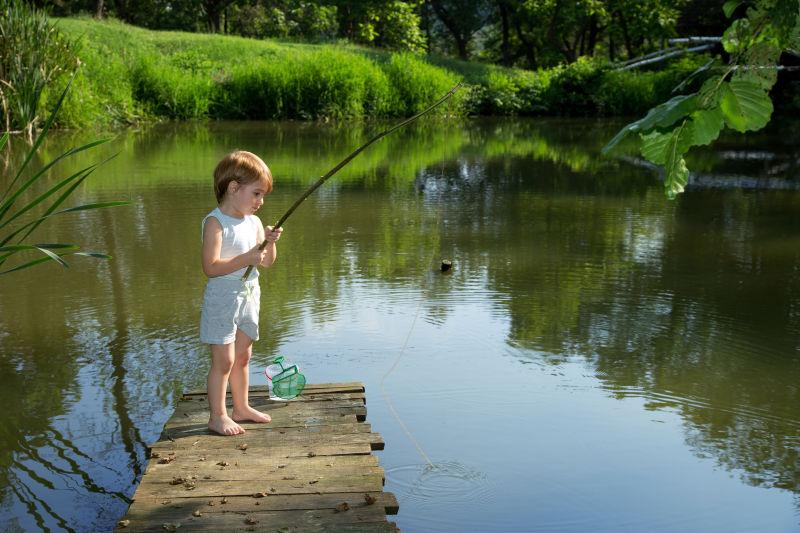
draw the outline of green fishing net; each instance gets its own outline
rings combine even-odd
[[[306,378],[299,370],[296,364],[284,368],[282,356],[278,356],[271,362],[275,365],[279,365],[280,371],[272,376],[265,371],[268,380],[271,378],[273,395],[283,399],[292,399],[300,395],[306,383]]]

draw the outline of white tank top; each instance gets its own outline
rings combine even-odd
[[[220,258],[225,259],[237,256],[252,249],[258,242],[258,233],[262,223],[256,215],[245,215],[242,219],[225,215],[219,208],[215,209],[203,218],[201,229],[201,240],[206,221],[211,217],[215,218],[220,224],[222,228],[222,241],[220,253]],[[240,280],[247,268],[243,268],[225,275],[210,278],[209,281],[217,279],[226,279]],[[247,281],[258,279],[258,269],[254,267]]]

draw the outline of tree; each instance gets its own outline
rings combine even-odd
[[[470,45],[475,34],[486,24],[493,7],[488,0],[428,0],[427,5],[452,39],[455,46],[458,57],[466,61],[469,57]]]
[[[602,150],[607,154],[631,133],[639,135],[641,153],[646,159],[664,168],[665,193],[671,199],[684,190],[689,175],[684,156],[691,147],[709,144],[715,140],[723,129],[729,128],[742,133],[762,129],[769,121],[774,107],[768,92],[776,82],[780,56],[784,50],[800,49],[800,2],[796,0],[756,0],[746,3],[739,0],[729,0],[722,8],[729,19],[734,12],[746,9],[745,16],[734,21],[724,33],[723,45],[730,58],[724,65],[719,58],[699,69],[678,87],[700,86],[695,92],[679,95],[649,111],[646,116],[624,127]]]
[[[236,0],[202,0],[202,6],[205,13],[207,22],[209,29],[212,33],[219,33],[221,29],[221,25],[222,15],[226,9]]]

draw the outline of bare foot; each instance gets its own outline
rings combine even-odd
[[[271,421],[271,417],[267,414],[261,412],[247,405],[246,408],[242,410],[233,409],[232,415],[232,419],[238,422],[244,422],[244,421],[260,423],[267,423]]]
[[[211,414],[208,424],[210,430],[221,435],[228,436],[236,435],[245,433],[245,430],[225,414],[217,416]]]

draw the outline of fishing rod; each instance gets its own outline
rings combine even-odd
[[[459,82],[445,95],[425,109],[409,118],[384,131],[368,141],[350,154],[324,175],[322,176],[303,193],[273,227],[273,230],[278,229],[299,206],[304,201],[317,189],[326,181],[353,159],[366,148],[375,142],[396,130],[418,119],[440,105],[452,96],[461,86],[461,82]],[[253,268],[253,265],[249,265],[241,280],[246,280],[249,276]],[[263,250],[269,242],[265,239],[258,247],[259,250]]]

